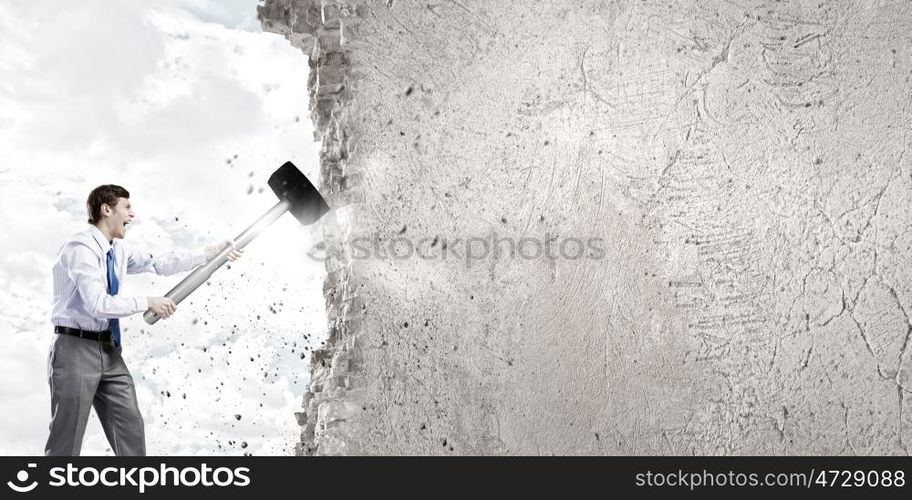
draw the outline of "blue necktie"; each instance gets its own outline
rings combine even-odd
[[[108,292],[112,296],[117,295],[119,288],[119,283],[114,268],[114,260],[113,247],[107,254],[107,270]],[[109,324],[115,346],[120,346],[120,337],[119,318],[113,318],[109,320]]]

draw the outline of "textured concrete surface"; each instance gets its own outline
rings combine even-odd
[[[322,143],[322,186],[337,208],[326,227],[330,340],[313,359],[313,379],[301,412],[303,454],[908,454],[912,436],[910,321],[912,298],[909,141],[912,5],[906,2],[594,1],[561,2],[268,0],[259,12],[265,29],[283,33],[311,59],[312,114]],[[386,247],[430,237],[428,249],[439,252],[445,241],[495,235],[499,238],[603,238],[604,258],[492,258],[470,263],[456,258],[361,258],[353,245],[362,237]]]

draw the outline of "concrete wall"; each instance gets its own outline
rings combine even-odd
[[[313,378],[301,415],[301,454],[904,454],[912,440],[912,362],[910,358],[912,161],[909,148],[912,5],[906,2],[690,1],[404,1],[267,0],[260,13],[264,29],[283,33],[311,59],[312,117],[322,143],[322,186],[336,209],[325,221],[331,338],[313,358]],[[463,240],[475,237],[561,243],[570,238],[601,238],[602,253],[589,247],[580,258],[510,258],[506,250],[467,263]],[[400,258],[363,257],[363,240],[400,253]],[[424,244],[423,256],[406,256],[409,242]]]

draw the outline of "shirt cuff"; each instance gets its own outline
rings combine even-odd
[[[146,311],[148,308],[148,299],[145,297],[134,297],[134,303],[135,301],[133,313],[138,313]]]
[[[192,268],[205,263],[206,259],[205,255],[204,248],[199,248],[191,251],[191,268]]]

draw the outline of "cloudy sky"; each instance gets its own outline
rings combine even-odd
[[[0,239],[0,416],[0,454],[43,454],[50,414],[46,358],[53,336],[50,318],[52,287],[50,271],[60,245],[70,235],[86,228],[85,199],[92,187],[110,182],[128,188],[136,217],[125,242],[158,251],[206,244],[237,235],[277,201],[265,181],[286,159],[294,162],[317,183],[317,144],[307,115],[307,58],[279,35],[261,32],[255,11],[257,0],[83,0],[75,3],[50,0],[4,0],[0,5],[0,220],[6,236]],[[223,269],[179,306],[175,316],[150,327],[137,315],[124,320],[124,356],[136,382],[139,403],[145,419],[148,454],[290,454],[298,431],[294,418],[307,381],[309,359],[300,357],[323,341],[326,324],[321,290],[323,266],[305,256],[320,236],[319,224],[304,229],[288,214],[247,247],[245,258]],[[132,275],[121,283],[121,295],[162,295],[184,276]],[[93,411],[83,445],[83,455],[107,455],[111,452]]]

